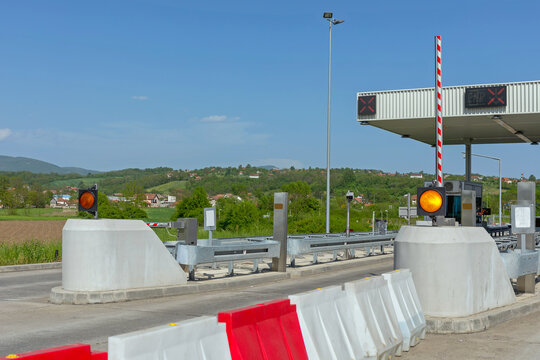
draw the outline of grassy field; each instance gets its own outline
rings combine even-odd
[[[186,181],[173,181],[164,184],[147,189],[150,192],[165,193],[169,193],[177,189],[185,189],[188,182]]]
[[[47,184],[47,186],[54,187],[76,186],[78,186],[81,182],[86,186],[91,186],[95,184],[97,182],[101,181],[106,178],[100,177],[92,177],[90,178],[82,177],[80,178],[76,178],[61,180],[57,180]]]
[[[36,220],[32,221],[16,220],[0,221],[0,266],[22,264],[59,261],[62,255],[61,239],[62,229],[66,220]]]
[[[11,220],[21,220],[25,221],[38,220],[66,220],[77,216],[77,212],[76,209],[63,209],[41,208],[28,208],[26,209],[0,209],[0,221]],[[0,237],[1,240],[1,234]]]
[[[176,208],[144,208],[144,209],[148,215],[147,218],[150,221],[162,222],[166,222],[171,220],[171,216],[175,213]]]

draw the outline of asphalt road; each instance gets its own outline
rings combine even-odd
[[[373,265],[360,265],[356,268],[247,287],[230,291],[210,292],[198,295],[187,295],[122,303],[95,305],[54,305],[47,303],[50,289],[61,284],[61,270],[48,270],[11,273],[0,273],[0,356],[79,342],[90,344],[94,350],[107,351],[107,340],[109,336],[165,324],[203,315],[215,315],[219,312],[278,298],[284,298],[291,294],[354,280],[362,277],[375,275],[391,270],[393,261],[390,257],[387,261]],[[434,359],[448,360],[459,359],[540,359],[540,311],[523,317],[516,318],[480,333],[453,335],[429,335],[408,353],[404,353],[401,359],[429,360]]]
[[[46,270],[11,273],[0,273],[0,356],[79,342],[90,344],[94,350],[107,351],[107,337],[115,335],[205,315],[215,315],[219,312],[279,298],[286,298],[288,295],[380,274],[392,270],[393,260],[390,256],[386,261],[376,264],[359,266],[353,269],[329,272],[317,275],[251,286],[247,288],[191,295],[186,295],[121,303],[90,305],[55,305],[48,303],[50,288],[61,285],[61,270]]]

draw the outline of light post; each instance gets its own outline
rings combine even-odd
[[[350,203],[353,199],[354,197],[354,193],[349,190],[346,194],[347,204],[347,208],[346,227],[346,236],[349,237],[350,235]]]
[[[332,25],[337,25],[344,22],[344,20],[333,19],[333,13],[329,12],[325,12],[323,15],[324,19],[328,20],[329,24],[329,51],[328,74],[328,102],[327,125],[327,176],[326,207],[326,233],[330,233],[330,112],[331,106],[330,102],[331,96],[331,37]]]
[[[501,169],[501,159],[495,157],[478,154],[475,154],[471,153],[472,156],[474,156],[486,158],[498,161],[499,169],[499,226],[502,226],[501,213],[502,215],[502,190]]]

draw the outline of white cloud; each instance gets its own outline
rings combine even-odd
[[[225,115],[212,115],[205,117],[200,120],[202,122],[224,122],[228,120],[228,117]]]
[[[12,134],[12,131],[8,128],[3,128],[5,129],[0,129],[0,140],[4,140],[5,139]]]
[[[132,96],[131,98],[135,100],[144,101],[149,99],[148,96]]]

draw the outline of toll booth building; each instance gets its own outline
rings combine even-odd
[[[444,145],[470,144],[518,143],[522,142],[536,145],[540,140],[540,81],[444,87],[442,94],[443,133]],[[357,120],[360,124],[373,126],[435,146],[435,125],[434,88],[417,89],[365,92],[358,92],[357,97]]]
[[[443,135],[443,145],[465,145],[465,182],[458,186],[453,183],[447,183],[450,200],[459,200],[460,191],[475,186],[471,181],[471,144],[526,143],[537,146],[540,139],[540,81],[521,82],[444,87],[442,93]],[[435,146],[435,97],[434,88],[425,88],[357,93],[357,121],[362,125],[371,125],[397,134],[404,138],[410,138],[430,145]],[[448,216],[453,217],[460,221],[459,207],[461,203],[453,201]],[[471,188],[480,195],[477,201],[477,212],[481,210],[481,189]]]
[[[469,316],[492,308],[514,303],[515,297],[499,252],[492,238],[483,228],[471,225],[456,227],[403,226],[395,239],[395,267],[411,269],[425,313],[432,316],[449,317]],[[458,197],[471,183],[471,147],[475,144],[523,143],[527,145],[537,145],[540,140],[540,81],[521,82],[443,87],[442,92],[443,145],[465,145],[465,182],[445,182],[446,195]],[[436,141],[435,88],[358,92],[357,95],[357,121],[362,125],[369,125],[434,146]],[[478,211],[481,203],[481,188],[470,188],[467,192]],[[458,217],[459,204],[448,201],[453,216]]]

